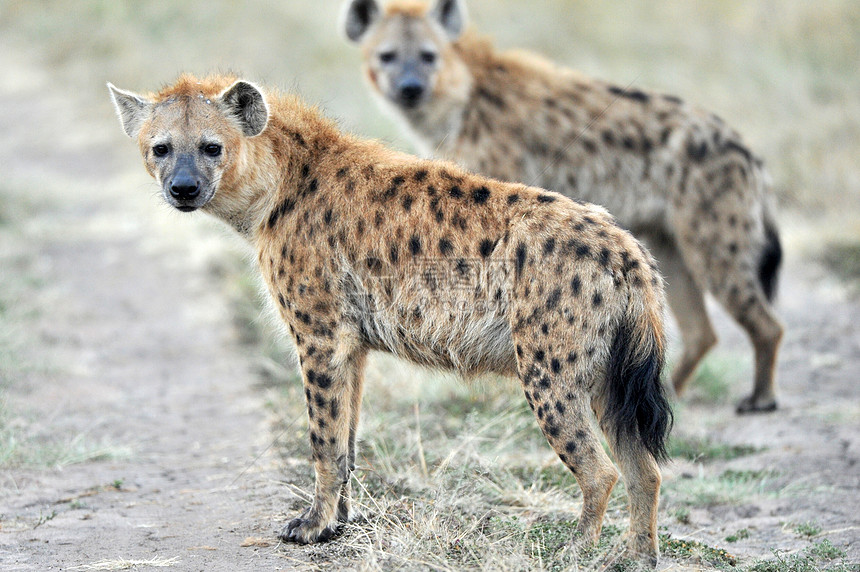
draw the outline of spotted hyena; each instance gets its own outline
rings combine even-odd
[[[783,329],[771,306],[782,253],[771,205],[769,180],[761,161],[750,152],[737,133],[717,117],[673,97],[592,79],[527,53],[498,53],[487,39],[465,30],[466,14],[462,0],[436,0],[432,6],[417,2],[394,1],[383,11],[375,0],[352,0],[346,4],[342,24],[347,37],[362,47],[367,78],[385,108],[394,111],[423,152],[454,160],[475,171],[504,180],[534,184],[607,207],[619,221],[647,243],[667,277],[667,298],[680,326],[684,349],[672,376],[675,390],[680,395],[699,362],[717,340],[706,311],[704,293],[711,292],[748,333],[756,352],[753,393],[739,403],[738,412],[775,410],[774,369]]]
[[[224,221],[252,244],[269,293],[296,345],[306,397],[316,484],[312,505],[279,533],[283,539],[306,543],[328,539],[349,516],[349,476],[353,468],[365,359],[370,350],[386,351],[421,365],[456,370],[467,378],[490,372],[517,377],[547,439],[580,484],[584,498],[578,529],[588,542],[597,539],[609,496],[618,476],[590,423],[589,409],[595,413],[627,484],[630,501],[630,552],[657,561],[656,517],[660,477],[657,461],[665,456],[664,440],[672,419],[660,380],[664,352],[662,280],[646,250],[601,207],[576,202],[550,191],[471,175],[452,163],[421,160],[339,132],[334,124],[292,96],[263,91],[248,82],[220,76],[199,80],[185,75],[174,85],[147,97],[109,87],[125,132],[136,139],[147,170],[161,186],[165,201],[183,212],[202,210]]]

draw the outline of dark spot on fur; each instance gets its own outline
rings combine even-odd
[[[402,203],[403,207],[406,212],[409,212],[413,203],[413,199],[412,197],[407,195],[403,198]]]
[[[535,360],[541,362],[545,359],[545,351],[543,350],[537,350],[534,355]]]
[[[413,177],[416,182],[420,182],[424,181],[427,177],[428,173],[428,171],[424,169],[422,169],[414,173]]]
[[[501,110],[505,110],[506,106],[505,102],[502,97],[496,94],[489,92],[485,87],[481,87],[476,90],[476,95],[481,98],[485,100],[494,106]]]
[[[726,151],[733,151],[741,154],[749,162],[753,162],[753,157],[750,151],[746,148],[738,143],[734,141],[729,141],[725,143],[723,149]]]
[[[556,197],[551,195],[545,194],[540,194],[537,198],[538,202],[543,203],[551,203],[555,201]]]
[[[449,195],[454,198],[461,198],[463,195],[461,188],[457,185],[453,185],[449,190]]]
[[[343,178],[347,175],[349,171],[349,167],[342,167],[337,171],[336,176],[338,178]]]
[[[442,255],[448,255],[452,250],[452,243],[446,238],[441,238],[438,244],[439,250]]]
[[[543,248],[544,255],[548,255],[552,254],[555,249],[556,242],[555,238],[548,238],[544,244],[544,250]]]
[[[492,252],[495,248],[496,242],[488,239],[481,240],[479,247],[479,251],[482,257],[485,258],[489,257]]]
[[[610,93],[620,97],[624,97],[641,103],[647,103],[650,99],[649,95],[637,89],[626,89],[612,85],[609,89]]]
[[[519,243],[516,249],[516,261],[515,265],[517,278],[521,275],[526,261],[527,255],[527,246],[523,243]]]
[[[515,203],[519,200],[519,195],[516,193],[511,193],[507,198],[507,202],[510,206],[511,205]]]
[[[610,262],[610,252],[608,248],[605,247],[601,249],[599,260],[600,264],[605,267],[608,267]]]
[[[572,293],[575,297],[580,295],[581,289],[582,284],[579,275],[575,275],[571,282],[571,287]]]
[[[553,373],[557,374],[559,373],[561,369],[561,365],[560,361],[556,358],[551,359],[551,368],[553,372]]]
[[[690,159],[696,162],[702,161],[706,156],[708,152],[708,146],[706,142],[702,142],[698,144],[692,141],[689,141],[687,147],[687,153]]]
[[[331,378],[327,374],[321,373],[316,376],[316,385],[322,389],[326,389],[330,387],[332,382]]]
[[[546,310],[552,310],[557,307],[561,297],[561,288],[555,288],[550,294],[547,299],[546,304]]]
[[[412,255],[417,256],[421,251],[421,243],[420,238],[416,235],[412,235],[409,241],[409,249]]]
[[[602,293],[596,292],[593,297],[592,302],[595,307],[597,307],[601,305],[603,301]]]
[[[490,191],[487,187],[483,186],[472,191],[472,197],[475,203],[479,205],[485,204],[491,195]]]

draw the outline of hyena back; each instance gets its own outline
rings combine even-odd
[[[548,441],[582,486],[584,498],[578,529],[586,543],[597,540],[611,489],[619,476],[588,421],[593,409],[627,484],[630,501],[630,552],[654,563],[658,554],[656,523],[660,474],[657,461],[665,456],[665,438],[671,424],[671,412],[659,379],[664,355],[662,281],[649,254],[600,207],[576,203],[556,193],[472,175],[450,163],[419,160],[339,132],[333,124],[293,97],[263,92],[252,84],[224,76],[199,80],[184,75],[175,85],[145,97],[110,87],[124,130],[137,139],[147,170],[161,186],[166,202],[183,211],[202,210],[225,221],[256,248],[259,266],[272,300],[296,344],[307,402],[316,485],[312,505],[280,532],[283,539],[306,543],[328,539],[349,516],[349,476],[353,469],[366,354],[371,350],[386,351],[419,364],[455,370],[468,377],[490,372],[517,377]]]
[[[457,161],[469,169],[503,180],[526,182],[605,206],[624,225],[649,245],[667,278],[668,300],[680,326],[684,349],[672,376],[675,389],[681,395],[698,363],[717,340],[705,309],[704,292],[711,292],[748,333],[756,354],[754,391],[738,405],[738,412],[769,411],[776,407],[774,376],[776,357],[783,329],[771,306],[782,253],[771,202],[769,179],[760,160],[749,151],[738,134],[716,116],[686,104],[677,98],[595,80],[523,52],[498,53],[487,40],[464,28],[466,16],[462,0],[436,0],[432,6],[418,2],[394,1],[383,11],[374,0],[352,0],[347,3],[342,25],[348,38],[361,45],[368,82],[386,109],[395,113],[422,152]]]

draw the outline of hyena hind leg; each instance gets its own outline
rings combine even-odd
[[[650,565],[656,566],[659,549],[658,543],[657,522],[661,475],[656,458],[636,439],[619,439],[617,431],[603,423],[599,400],[595,400],[595,410],[601,419],[601,426],[614,457],[619,466],[627,490],[630,519],[630,529],[628,534],[626,551],[631,558],[639,560],[645,557]]]
[[[720,300],[737,321],[746,331],[753,345],[755,358],[755,368],[752,393],[740,401],[737,407],[737,413],[769,412],[777,409],[775,386],[775,375],[777,356],[783,333],[783,327],[762,292],[751,287],[745,298],[729,295]]]
[[[704,292],[693,276],[673,240],[669,236],[661,239],[647,242],[649,247],[666,279],[666,291],[668,303],[679,327],[682,346],[682,353],[672,372],[672,382],[676,395],[681,396],[686,389],[696,369],[706,354],[718,341],[706,309]]]
[[[524,366],[523,371],[528,372],[520,377],[528,401],[538,419],[539,424],[549,443],[562,461],[574,475],[583,495],[583,504],[576,531],[575,545],[590,546],[598,541],[611,492],[618,479],[618,472],[605,452],[599,439],[592,426],[588,399],[585,389],[562,375],[550,373],[542,361]]]

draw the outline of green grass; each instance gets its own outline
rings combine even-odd
[[[754,454],[765,449],[750,445],[740,444],[731,444],[715,442],[708,438],[680,436],[676,433],[669,438],[667,449],[671,457],[681,457],[696,462],[723,461],[730,460]]]
[[[860,564],[845,561],[846,552],[834,546],[829,540],[825,539],[797,553],[793,554],[778,550],[773,550],[773,558],[757,560],[745,568],[745,572],[860,572]]]
[[[695,540],[677,539],[665,534],[660,536],[661,553],[665,556],[682,561],[703,562],[718,568],[734,567],[737,563],[737,558],[723,549],[711,547]]]
[[[860,290],[860,241],[852,242],[843,242],[845,241],[827,245],[822,255],[822,260],[829,269],[842,279]]]
[[[807,522],[794,525],[792,529],[795,534],[802,537],[811,538],[818,535],[822,530],[821,526],[817,523],[813,521],[809,521]]]
[[[726,541],[732,543],[750,538],[750,533],[747,528],[743,528],[725,538]]]
[[[695,506],[730,505],[742,503],[761,495],[775,495],[779,493],[775,483],[776,472],[756,470],[750,471],[742,471],[726,470],[717,476],[701,475],[694,477],[677,479],[663,486],[667,500],[671,499],[672,504],[689,507]]]
[[[695,375],[689,386],[689,401],[708,404],[723,404],[728,400],[733,381],[741,377],[742,373],[748,369],[744,364],[746,357],[742,357],[719,354],[715,354],[707,357],[696,370]]]

